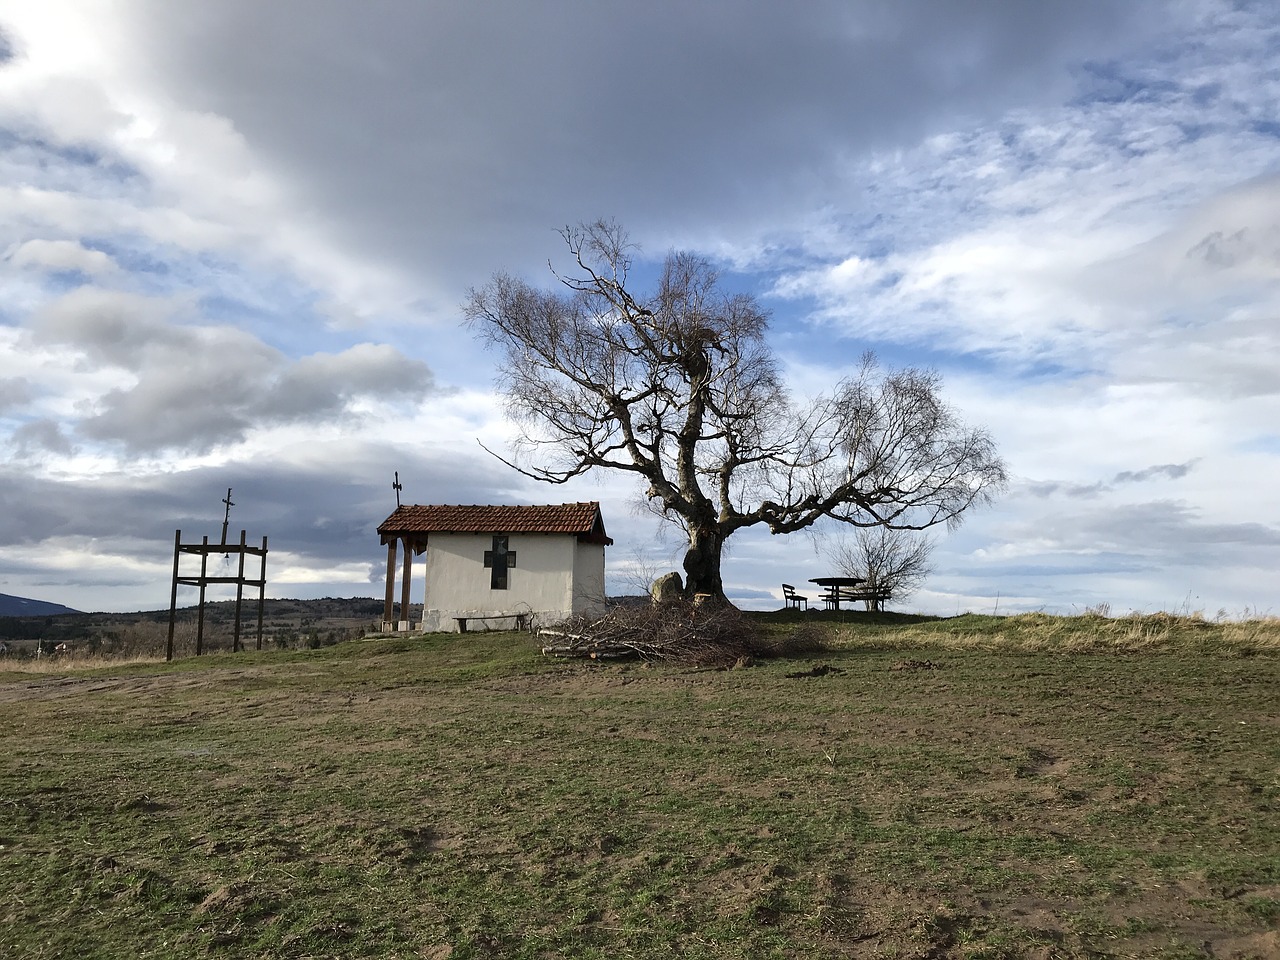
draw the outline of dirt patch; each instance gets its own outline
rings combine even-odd
[[[784,675],[789,679],[798,679],[820,677],[845,673],[843,669],[835,667],[829,664],[822,664],[815,666],[808,670],[794,672]]]
[[[1265,932],[1243,935],[1213,935],[1205,942],[1210,956],[1224,960],[1271,960],[1280,957],[1280,932],[1273,930]]]

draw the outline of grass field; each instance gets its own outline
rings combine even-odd
[[[378,639],[309,650],[210,656],[165,663],[54,664],[0,674],[0,957],[920,957],[1280,957],[1280,625],[1212,624],[1189,618],[843,616],[822,653],[724,671],[542,659],[528,635],[505,633]],[[761,615],[773,632],[829,616]]]

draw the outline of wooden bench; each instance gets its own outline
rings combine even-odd
[[[891,593],[888,589],[878,590],[866,588],[841,588],[839,592],[839,600],[844,601],[870,601],[878,606],[891,598]],[[828,608],[832,607],[832,596],[824,597],[828,602]]]
[[[793,585],[784,583],[782,586],[785,608],[789,608],[793,607],[798,610],[802,608],[807,609],[808,601],[807,596],[797,594]]]
[[[469,620],[480,620],[484,621],[497,620],[514,620],[517,630],[527,630],[530,614],[526,612],[519,613],[463,616],[453,618],[457,621],[459,633],[467,633],[467,625]]]

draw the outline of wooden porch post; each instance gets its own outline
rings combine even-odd
[[[388,553],[383,624],[383,632],[390,632],[395,630],[395,624],[393,617],[394,591],[396,556],[398,540],[394,538],[388,542]]]
[[[404,546],[404,558],[403,563],[400,620],[399,629],[406,632],[410,631],[411,627],[410,608],[410,598],[412,578],[412,557],[413,551],[410,542],[406,539]]]
[[[429,557],[427,553],[428,545],[424,543],[423,558],[423,599],[421,616],[419,621],[420,629],[424,628],[429,599],[427,591],[428,587],[428,563]]]

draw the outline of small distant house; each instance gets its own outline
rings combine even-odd
[[[614,542],[607,536],[598,501],[545,506],[401,505],[377,528],[383,544],[388,546],[384,631],[412,629],[407,617],[412,576],[412,556],[425,554],[425,599],[420,630],[434,632],[547,623],[590,612],[602,606],[605,595],[605,548]],[[402,619],[392,620],[398,544],[404,548],[400,606]]]

